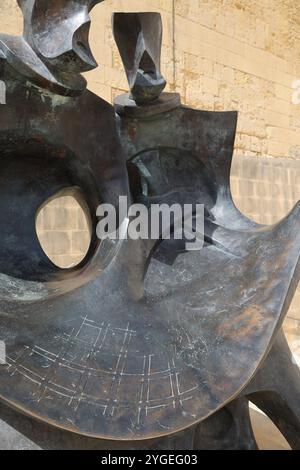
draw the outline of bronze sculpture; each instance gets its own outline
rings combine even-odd
[[[42,0],[21,0],[20,4],[25,16],[24,38],[0,37],[0,77],[7,86],[7,105],[0,108],[1,179],[0,222],[2,233],[0,248],[0,338],[7,346],[7,365],[0,365],[0,397],[7,404],[46,423],[81,435],[109,440],[114,448],[228,448],[253,449],[257,448],[249,417],[249,399],[269,415],[295,449],[300,449],[300,373],[292,361],[281,328],[299,279],[299,205],[280,223],[272,227],[259,226],[242,215],[232,201],[229,177],[238,114],[198,111],[181,106],[178,94],[161,94],[164,84],[159,68],[161,38],[159,16],[151,14],[114,14],[115,36],[127,70],[129,62],[131,95],[116,100],[117,119],[112,107],[87,90],[79,73],[94,65],[87,43],[88,10],[100,1],[81,0],[76,5],[83,23],[73,23],[74,2],[60,1],[57,8]],[[117,206],[119,195],[150,206],[154,202],[173,204],[205,203],[205,247],[197,253],[186,252],[182,243],[175,240],[139,240],[99,241],[94,230],[89,253],[80,265],[70,270],[62,270],[53,265],[40,247],[35,230],[35,215],[42,205],[56,195],[74,193],[89,213],[95,229],[97,206],[103,201]],[[69,18],[68,31],[70,41],[61,43],[62,23],[55,21],[51,26],[51,18],[62,18],[62,11]],[[148,24],[157,24],[156,42],[148,37]],[[134,27],[138,30],[129,46],[124,39]],[[47,22],[40,21],[48,7]]]
[[[162,25],[161,16],[157,13],[135,13],[129,14],[123,13],[119,13],[114,15],[113,19],[115,36],[125,68],[131,92],[129,97],[138,104],[142,105],[158,99],[166,84],[166,80],[162,77],[160,69],[160,59],[162,39]]]

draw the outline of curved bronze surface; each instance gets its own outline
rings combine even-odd
[[[65,430],[98,438],[134,442],[168,436],[195,426],[214,414],[222,424],[227,414],[244,413],[247,397],[264,389],[254,381],[276,339],[299,279],[300,228],[299,205],[280,223],[269,227],[257,225],[241,214],[233,203],[230,188],[230,170],[238,114],[198,111],[179,106],[147,117],[116,117],[112,106],[88,91],[77,87],[74,97],[73,79],[87,57],[74,49],[79,58],[69,63],[69,46],[59,41],[63,25],[48,23],[44,26],[39,19],[45,4],[28,0],[21,2],[26,14],[31,14],[24,39],[0,38],[3,54],[0,60],[0,76],[7,86],[7,105],[0,108],[1,185],[0,214],[1,237],[0,250],[0,337],[7,346],[7,364],[0,366],[0,398],[22,412]],[[101,242],[96,237],[96,208],[102,201],[117,205],[122,194],[134,202],[153,203],[205,204],[205,246],[199,252],[186,252],[182,243],[172,240]],[[85,260],[74,270],[61,270],[52,264],[40,247],[35,230],[35,216],[42,204],[54,194],[75,187],[81,190],[89,209],[94,230],[90,250]],[[54,82],[22,54],[29,49],[55,78],[65,66],[64,81]],[[51,13],[55,19],[71,3],[63,0]],[[82,1],[77,4],[86,11],[96,2]],[[205,442],[205,431],[200,425],[198,444]],[[249,447],[255,446],[250,430],[246,435]],[[68,31],[72,37],[79,24],[71,24]],[[41,35],[46,28],[49,44]],[[66,9],[71,21],[73,10]]]

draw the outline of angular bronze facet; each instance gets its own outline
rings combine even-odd
[[[96,4],[104,0],[80,0],[76,1],[68,0],[51,1],[47,0],[17,0],[24,17],[24,30],[22,38],[4,35],[0,35],[0,49],[7,60],[18,72],[29,79],[33,83],[63,95],[72,95],[82,92],[86,86],[86,81],[80,74],[96,67],[97,65],[89,47],[88,38],[90,26],[89,12]]]
[[[161,74],[160,67],[162,36],[162,24],[161,15],[157,13],[115,13],[113,16],[113,22],[114,36],[122,58],[126,72],[131,92],[131,98],[139,105],[143,105],[152,102],[158,98],[166,85],[166,81]]]

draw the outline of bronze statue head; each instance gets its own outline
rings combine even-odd
[[[24,37],[29,44],[43,62],[51,68],[54,67],[59,70],[75,73],[81,73],[95,68],[97,64],[93,56],[89,46],[88,38],[90,27],[90,21],[89,12],[95,5],[104,0],[56,0],[55,2],[47,0],[18,0],[18,3],[23,13],[24,19]]]
[[[43,0],[17,0],[18,4],[22,11],[24,19],[24,30],[22,36],[0,35],[0,57],[5,60],[15,69],[28,80],[40,87],[62,95],[75,95],[85,90],[87,82],[80,74],[98,67],[89,46],[89,33],[91,20],[89,14],[92,8],[104,0],[57,0],[53,1]]]

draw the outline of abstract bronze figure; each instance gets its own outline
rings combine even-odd
[[[97,65],[89,47],[88,38],[90,26],[89,12],[95,5],[104,0],[80,0],[75,2],[68,0],[63,0],[59,2],[50,2],[46,0],[18,0],[18,4],[22,10],[24,18],[24,30],[23,37],[1,36],[1,49],[8,63],[31,82],[37,85],[57,93],[67,95],[73,95],[84,90],[86,86],[86,81],[79,73],[94,69]]]
[[[130,88],[130,92],[115,98],[115,109],[120,115],[124,113],[128,115],[130,113],[135,116],[142,116],[151,115],[153,108],[156,115],[159,108],[162,113],[180,105],[180,95],[173,93],[167,93],[161,94],[167,83],[162,75],[160,69],[162,38],[162,24],[161,15],[157,13],[115,13],[113,16],[113,27],[114,35],[125,69]]]
[[[156,13],[116,13],[113,17],[114,34],[125,68],[131,92],[131,97],[136,103],[141,105],[146,104],[157,99],[167,84],[165,80],[162,76],[160,69],[160,62],[162,39],[162,23],[160,14]]]
[[[0,365],[0,398],[7,404],[24,413],[63,430],[104,441],[103,448],[208,449],[257,449],[249,417],[249,401],[256,403],[277,425],[294,449],[300,449],[300,372],[293,362],[281,328],[299,279],[300,229],[300,204],[283,221],[272,227],[259,226],[242,215],[233,204],[230,188],[230,171],[238,114],[200,111],[180,106],[179,95],[163,97],[163,81],[159,69],[160,19],[152,14],[114,15],[114,29],[129,78],[132,96],[130,106],[115,104],[121,117],[116,118],[113,107],[86,90],[79,73],[93,65],[87,42],[87,15],[73,15],[74,10],[86,13],[97,1],[72,2],[64,0],[49,8],[49,1],[20,1],[25,17],[25,38],[0,37],[0,77],[7,85],[7,104],[0,107],[1,190],[0,209],[0,337],[7,347],[7,365]],[[99,240],[96,235],[96,208],[104,201],[117,206],[119,196],[126,196],[133,202],[174,204],[197,203],[205,205],[205,247],[198,252],[187,252],[181,240]],[[75,194],[89,213],[94,229],[89,253],[79,266],[65,271],[54,266],[40,247],[35,230],[35,216],[44,203],[58,194]],[[157,45],[147,34],[154,23],[157,27]],[[132,24],[134,33],[125,49],[124,39]],[[73,41],[60,43],[65,27]],[[73,22],[80,16],[84,23]]]

